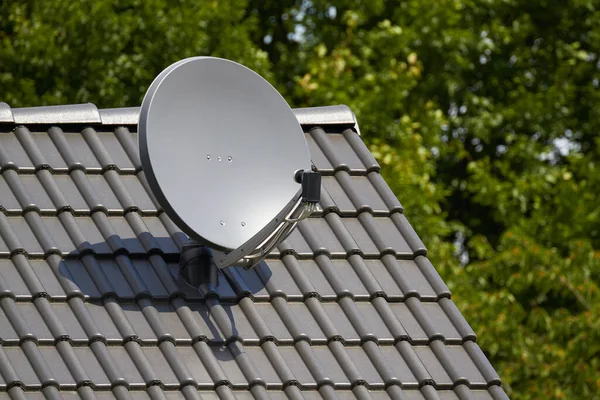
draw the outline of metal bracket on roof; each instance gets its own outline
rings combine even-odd
[[[228,252],[213,250],[216,264],[219,268],[223,268],[234,265],[249,269],[255,266],[270,253],[275,246],[276,246],[290,234],[300,220],[306,218],[303,203],[299,192],[291,211],[290,212],[288,207],[253,237],[243,244],[238,248]]]
[[[182,246],[180,261],[180,273],[186,282],[192,286],[197,288],[205,284],[212,284],[215,288],[218,284],[218,273],[217,266],[214,261],[211,249],[200,244],[192,240],[190,240]]]
[[[189,241],[183,245],[180,258],[180,273],[187,283],[194,287],[198,287],[205,284],[211,284],[216,287],[218,283],[218,268],[223,268],[233,265],[249,269],[255,266],[277,245],[289,234],[300,220],[311,215],[305,211],[298,217],[293,219],[289,217],[296,214],[302,203],[301,198],[287,218],[276,218],[254,237],[239,248],[229,252],[224,252],[211,249],[193,240]],[[272,233],[268,232],[274,229]]]
[[[306,171],[300,170],[296,172],[295,179],[302,184],[302,188],[299,192],[293,208],[287,215],[281,214],[274,219],[257,234],[237,249],[229,252],[214,251],[217,267],[222,268],[232,265],[241,266],[247,270],[255,266],[262,260],[293,231],[299,222],[305,219],[318,210],[318,203],[320,199],[321,187],[321,177],[320,173],[313,171]]]

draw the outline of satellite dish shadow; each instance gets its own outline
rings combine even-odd
[[[240,267],[230,267],[218,271],[218,286],[194,288],[179,274],[179,254],[172,253],[162,256],[173,280],[186,300],[185,304],[177,307],[187,306],[200,316],[209,330],[205,335],[216,358],[222,361],[234,360],[239,354],[243,353],[243,347],[233,345],[240,336],[233,313],[232,307],[237,305],[239,298],[262,291],[273,273],[263,260],[256,268],[261,268],[261,279],[244,279],[243,276],[249,272]],[[136,260],[147,260],[148,256],[144,257],[144,251],[141,239],[122,239],[117,236],[111,236],[105,241],[92,244],[87,242],[77,247],[91,249],[97,254],[103,254],[96,257],[101,268],[115,259],[110,256],[110,243],[119,243],[127,249],[137,249],[130,258],[133,266],[129,271],[121,271],[122,276],[132,276],[144,283],[144,274],[149,273],[140,269]],[[75,250],[62,260],[59,269],[60,275],[75,284],[83,294],[89,297],[88,303],[103,307],[101,299],[103,295],[93,279],[93,273],[73,270],[76,268],[86,268],[81,262],[77,262],[81,252]],[[113,288],[124,283],[111,280],[111,271],[104,271],[107,279]],[[164,305],[164,293],[152,293],[151,285],[146,285],[151,297],[159,297]],[[153,237],[159,244],[173,241],[170,237],[160,238]],[[140,309],[140,314],[145,307],[154,307],[154,302],[150,305],[142,305],[132,299]],[[165,308],[155,307],[159,312],[165,312]],[[111,268],[120,268],[114,261]],[[170,306],[174,308],[173,312],[178,310],[170,301]],[[242,279],[243,288],[238,287]],[[125,279],[127,286],[131,287],[130,283]],[[116,278],[123,280],[121,275]]]

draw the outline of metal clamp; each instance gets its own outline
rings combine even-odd
[[[237,265],[247,269],[254,267],[262,260],[280,243],[290,234],[299,222],[305,219],[318,210],[318,202],[320,197],[321,177],[319,173],[311,171],[303,171],[301,170],[296,172],[295,177],[302,185],[302,189],[295,197],[295,204],[291,211],[286,215],[279,215],[264,228],[253,238],[249,240],[237,249],[227,253],[218,251],[214,251],[215,263],[220,269],[231,265]]]

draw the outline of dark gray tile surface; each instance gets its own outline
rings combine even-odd
[[[186,236],[167,218],[149,192],[137,153],[135,127],[56,125],[43,130],[33,125],[0,128],[0,399],[334,399],[338,400],[433,399],[506,399],[499,378],[476,343],[474,333],[451,300],[450,292],[426,257],[426,249],[402,213],[402,207],[378,172],[380,167],[351,126],[329,125],[306,132],[314,164],[323,173],[322,211],[304,222],[260,265],[250,272],[233,267],[219,273],[219,285],[203,294],[185,284],[177,274],[179,253]]]

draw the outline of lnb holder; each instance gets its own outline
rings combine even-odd
[[[319,172],[313,171],[298,170],[295,174],[295,178],[297,182],[301,183],[302,187],[302,201],[306,203],[316,204],[320,201],[321,181],[321,176]]]

